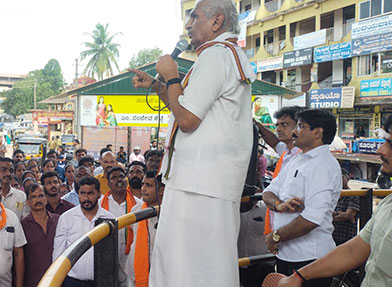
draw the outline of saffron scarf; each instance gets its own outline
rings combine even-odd
[[[7,217],[5,208],[2,203],[0,203],[0,207],[2,211],[1,213],[0,226],[0,230],[5,226]]]
[[[133,232],[130,226],[127,226],[125,230],[126,245],[125,254],[129,254],[133,240]],[[127,187],[126,194],[126,213],[130,213],[130,212],[132,208],[136,203],[136,202],[131,191],[129,187]],[[101,203],[101,207],[108,211],[109,211],[109,200],[108,198],[111,193],[110,189],[104,196]]]
[[[270,212],[271,212],[269,208],[267,208],[265,218],[265,226],[264,235],[266,235],[272,232],[271,223],[271,216]],[[273,178],[276,178],[278,175],[281,169],[283,163],[283,159],[286,152],[283,152],[276,166],[273,174]]]
[[[148,220],[147,219],[140,221],[138,226],[136,238],[135,254],[134,261],[135,283],[135,287],[148,287],[149,270],[150,266],[149,258],[148,227]],[[147,203],[145,201],[142,206],[142,210],[148,207]]]

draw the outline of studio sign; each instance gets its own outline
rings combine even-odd
[[[311,90],[310,92],[310,96],[309,103],[311,108],[327,108],[325,109],[339,108],[341,105],[341,88],[334,88],[330,89],[323,89]]]

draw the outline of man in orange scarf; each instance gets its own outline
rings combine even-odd
[[[157,226],[157,217],[145,220],[131,226],[134,232],[135,238],[131,248],[131,253],[128,259],[126,269],[131,280],[131,286],[140,287],[148,287],[148,280],[154,243]],[[151,206],[156,206],[162,201],[165,186],[161,181],[161,175],[155,178],[155,173],[152,171],[147,171],[142,183],[142,194],[143,202],[139,203],[132,208],[132,212],[135,212]]]
[[[297,118],[296,114],[305,108],[297,106],[293,106],[291,107],[284,107],[274,113],[274,118],[278,119],[277,120],[276,125],[276,136],[272,131],[265,127],[260,122],[255,122],[259,129],[259,133],[266,143],[274,149],[280,157],[278,162],[274,171],[273,178],[277,177],[279,173],[289,161],[291,159],[301,150],[298,147],[294,146],[292,139],[292,133],[297,123]],[[270,233],[273,228],[271,223],[273,222],[273,211],[267,210],[265,221],[265,229],[264,234],[266,235]]]
[[[100,201],[101,207],[112,213],[117,218],[125,214],[130,212],[133,206],[141,200],[135,198],[127,187],[127,184],[125,172],[121,167],[116,166],[109,170],[107,173],[108,184],[109,190]],[[125,266],[133,238],[133,231],[129,228],[124,228],[119,231],[118,235],[119,241],[119,278],[120,286],[127,286],[126,283],[127,280],[125,272]]]

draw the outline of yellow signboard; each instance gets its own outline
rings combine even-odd
[[[158,127],[158,115],[159,101],[162,109],[165,106],[163,102],[159,100],[158,96],[154,95],[149,95],[148,97],[139,95],[107,95],[103,96],[81,96],[80,106],[81,124],[83,126],[135,126]],[[170,113],[170,111],[166,108],[160,112],[160,123],[162,127],[167,127]]]

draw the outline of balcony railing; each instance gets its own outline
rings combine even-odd
[[[352,27],[352,23],[348,23],[346,24],[345,24],[329,28],[326,29],[326,41],[338,41],[345,37],[345,36],[351,32]],[[291,44],[294,45],[294,38],[290,38]],[[303,36],[301,35],[296,35],[299,36]]]

